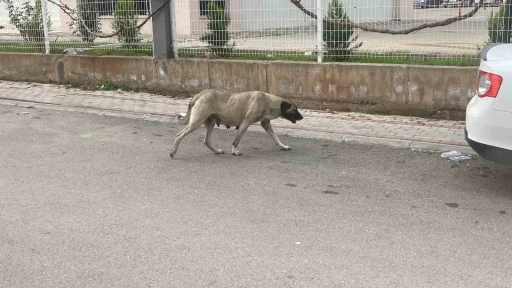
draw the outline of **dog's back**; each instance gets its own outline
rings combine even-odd
[[[211,110],[211,114],[224,114],[229,111],[240,115],[233,115],[227,118],[240,118],[242,114],[246,113],[255,102],[259,102],[258,107],[263,107],[262,102],[266,104],[267,100],[271,95],[273,99],[279,97],[259,91],[234,92],[221,89],[206,89],[193,96],[189,103],[186,115],[185,116],[177,114],[175,119],[183,124],[187,125],[190,119],[191,111],[198,101],[200,101],[202,106],[208,106]],[[229,119],[225,119],[225,121],[230,122]],[[218,113],[222,111],[224,113]]]
[[[214,89],[206,89],[194,95],[190,101],[188,107],[186,115],[184,116],[179,113],[176,113],[175,120],[185,125],[189,123],[191,111],[194,106],[199,99],[208,99],[214,97],[218,97],[222,98],[227,97],[232,93],[226,90]]]

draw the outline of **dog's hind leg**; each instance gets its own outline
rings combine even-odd
[[[263,120],[262,122],[261,120],[261,125],[270,137],[272,138],[276,145],[278,145],[283,150],[291,150],[291,147],[283,145],[274,132],[270,122],[269,120]]]
[[[238,146],[242,137],[248,128],[251,124],[251,123],[246,121],[241,123],[238,130],[237,131],[235,141],[233,142],[232,151],[232,155],[239,156],[243,154],[239,151],[237,149]]]
[[[201,119],[192,119],[189,123],[183,130],[176,134],[176,138],[175,141],[174,146],[170,154],[170,157],[173,158],[177,152],[179,146],[184,137],[198,129],[202,124],[204,120],[202,121],[198,121]]]
[[[216,123],[207,121],[204,123],[206,127],[206,132],[204,140],[204,144],[212,151],[216,154],[224,154],[224,151],[221,149],[215,149],[211,144],[211,136],[214,129],[214,127]]]

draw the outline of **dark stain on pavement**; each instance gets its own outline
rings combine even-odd
[[[323,159],[328,159],[330,158],[339,155],[336,153],[332,153],[332,152],[328,154],[319,158]]]
[[[335,191],[329,190],[324,190],[323,193],[329,195],[339,195],[340,193]]]
[[[445,205],[452,208],[456,208],[460,206],[459,205],[458,203],[445,203]]]

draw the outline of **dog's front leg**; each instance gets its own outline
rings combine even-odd
[[[240,125],[238,130],[237,131],[235,141],[233,142],[232,151],[232,155],[239,156],[243,154],[241,152],[237,150],[237,148],[243,135],[246,131],[250,125],[250,123],[248,122],[242,122]]]
[[[291,147],[283,144],[281,142],[278,138],[276,134],[275,134],[271,125],[270,120],[263,120],[262,122],[261,120],[261,125],[271,138],[272,138],[276,145],[277,145],[283,150],[291,150]]]

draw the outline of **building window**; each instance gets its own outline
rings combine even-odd
[[[115,8],[116,0],[98,0],[98,2],[96,2],[98,6],[99,14],[101,16],[113,16]],[[135,11],[137,15],[149,15],[150,13],[150,9],[149,0],[134,0]]]
[[[199,3],[200,17],[206,17],[207,15],[207,5],[210,1],[218,5],[221,9],[226,10],[225,7],[225,0],[200,0]]]

